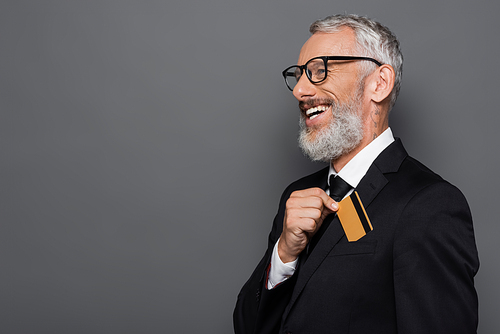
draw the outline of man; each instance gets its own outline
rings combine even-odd
[[[314,22],[310,29],[312,35],[302,47],[297,65],[286,69],[283,73],[287,84],[299,102],[301,117],[299,143],[302,149],[311,159],[329,162],[329,167],[292,183],[284,192],[270,233],[267,252],[240,292],[234,314],[235,333],[420,333],[476,333],[478,303],[473,281],[479,265],[470,211],[461,192],[407,154],[400,140],[393,137],[389,124],[389,112],[395,103],[401,82],[402,58],[398,40],[387,28],[372,20],[354,15],[336,15]],[[341,218],[345,204],[356,197],[362,205],[353,218]],[[361,236],[352,239],[350,225],[358,219],[365,221]]]

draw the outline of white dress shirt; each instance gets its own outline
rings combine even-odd
[[[394,141],[394,137],[390,128],[387,128],[384,132],[365,147],[355,156],[337,173],[331,163],[328,178],[329,179],[330,175],[338,175],[350,185],[353,187],[344,198],[350,195],[358,185],[378,155]],[[272,289],[277,285],[283,282],[294,274],[298,260],[298,257],[294,262],[283,263],[278,254],[278,241],[274,247],[271,259],[271,266],[269,273],[267,284],[267,289]],[[326,194],[329,194],[328,189]]]

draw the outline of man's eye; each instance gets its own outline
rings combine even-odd
[[[311,78],[315,81],[322,80],[324,78],[325,74],[325,69],[323,68],[317,68],[312,71],[312,73]]]

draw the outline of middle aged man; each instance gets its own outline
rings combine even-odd
[[[302,47],[297,65],[286,69],[283,74],[300,107],[300,147],[311,159],[329,162],[329,167],[292,183],[283,193],[270,235],[267,252],[239,294],[234,314],[235,333],[416,333],[451,334],[476,332],[478,303],[473,280],[479,265],[470,212],[466,201],[460,191],[407,154],[400,140],[394,138],[388,124],[389,113],[396,100],[401,81],[402,57],[397,39],[387,28],[372,20],[354,15],[337,15],[316,21],[310,28],[312,35]],[[363,209],[358,206],[358,216],[364,223],[361,237],[349,238],[350,225],[356,218],[343,219],[347,201],[358,195],[368,217],[363,219]]]

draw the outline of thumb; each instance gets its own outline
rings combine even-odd
[[[334,212],[338,211],[339,207],[339,204],[329,196],[325,194],[326,195],[323,200],[324,200],[324,204],[325,208],[332,212]]]
[[[322,220],[323,220],[329,215],[333,213],[338,211],[339,207],[339,206],[338,202],[334,201],[332,198],[327,195],[323,202],[324,206],[322,212]]]
[[[330,198],[328,202],[328,206],[327,204],[328,209],[332,211],[333,212],[334,212],[338,211],[339,207],[339,203],[334,200]]]

